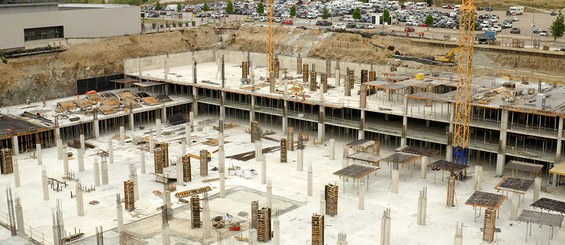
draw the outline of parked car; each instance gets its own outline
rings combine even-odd
[[[553,10],[550,15],[552,16],[556,16],[557,14],[558,13],[554,10]]]
[[[521,32],[520,28],[512,28],[510,32],[512,34],[520,34]]]
[[[286,25],[293,25],[293,20],[289,19],[282,21],[281,24]]]
[[[532,29],[534,34],[539,34],[541,31],[542,30],[538,27],[533,27],[533,29]]]
[[[404,31],[407,32],[413,32],[416,30],[412,27],[405,27]]]
[[[549,36],[548,32],[546,31],[540,31],[539,34],[541,36]]]
[[[346,28],[356,28],[356,24],[352,22],[348,22],[350,23],[347,23]]]

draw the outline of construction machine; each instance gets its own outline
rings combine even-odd
[[[457,52],[458,48],[452,48],[454,49],[450,49],[446,54],[442,55],[438,55],[435,57],[435,61],[450,63],[455,63],[455,53]]]

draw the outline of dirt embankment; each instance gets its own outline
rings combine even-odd
[[[24,103],[28,99],[34,101],[57,98],[76,94],[76,80],[114,74],[123,72],[123,60],[129,58],[158,55],[160,54],[182,52],[207,47],[219,42],[219,32],[216,28],[204,27],[204,28],[145,35],[136,35],[110,38],[71,46],[65,51],[60,53],[40,55],[11,59],[8,64],[0,64],[0,106],[4,106]]]

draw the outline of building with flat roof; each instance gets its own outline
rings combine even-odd
[[[140,8],[136,6],[109,4],[60,4],[55,0],[0,0],[0,23],[7,23],[0,26],[0,50],[24,49],[27,42],[42,40],[69,38],[91,38],[106,37],[140,33],[141,29]]]

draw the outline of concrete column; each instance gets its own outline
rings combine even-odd
[[[399,185],[399,170],[397,169],[393,169],[392,172],[392,177],[391,192],[394,193],[398,193]]]
[[[95,162],[93,163],[94,175],[95,185],[96,187],[100,187],[100,167],[98,163],[98,159],[95,159]]]
[[[364,139],[364,133],[365,115],[365,110],[361,110],[359,126],[358,135],[358,140]]]
[[[260,159],[259,160],[263,159],[262,150],[262,141],[260,140],[255,140],[255,153],[256,159]]]
[[[322,142],[324,138],[325,132],[325,106],[321,105],[319,106],[319,111],[318,130],[318,141]]]
[[[45,169],[42,169],[42,181],[43,199],[44,201],[49,200],[48,182],[48,178]]]
[[[125,130],[124,126],[120,126],[119,131],[120,129],[120,145],[123,145],[121,146],[125,145]]]
[[[338,69],[336,69],[335,73],[336,73],[334,82],[334,86],[336,87],[340,86],[340,70]]]
[[[192,143],[191,135],[192,127],[190,123],[187,123],[185,126],[185,140],[188,147],[190,147]]]
[[[84,208],[83,193],[80,182],[77,182],[76,187],[76,198],[77,212],[77,216],[83,217],[84,215]]]
[[[326,206],[325,193],[324,191],[320,191],[320,207],[319,214],[321,215],[325,215],[326,213]]]
[[[118,233],[121,233],[123,229],[123,212],[121,202],[120,193],[116,194],[116,207],[117,221],[117,225]]]
[[[21,236],[25,236],[25,228],[23,212],[23,208],[21,204],[21,201],[19,197],[16,197],[15,211],[16,217],[17,230],[17,234]]]
[[[149,148],[150,154],[153,154],[154,152],[155,143],[154,140],[153,135],[150,135],[149,138]]]
[[[109,163],[112,164],[114,163],[113,145],[112,139],[113,138],[110,138],[108,144],[108,153]]]
[[[390,245],[390,239],[391,225],[390,208],[387,208],[383,213],[383,215],[381,219],[381,235],[380,244],[383,245]]]
[[[12,143],[13,155],[19,155],[19,151],[18,136],[13,136],[12,139]]]
[[[99,128],[99,119],[98,121],[97,119],[93,121],[93,126],[94,136],[95,138],[99,138],[100,137]]]
[[[428,165],[430,162],[430,157],[428,156],[423,156],[421,159],[421,174],[420,178],[422,179],[426,179],[427,177],[427,169]]]
[[[268,208],[272,208],[272,181],[270,177],[267,183],[267,206]]]
[[[558,136],[557,141],[555,162],[561,162],[561,157],[562,141],[563,133],[564,121],[563,117],[559,117],[558,127],[557,136]]]
[[[248,242],[249,240],[249,245],[257,245],[257,230],[255,229],[250,229],[249,232],[249,237]]]
[[[407,144],[407,133],[408,119],[407,114],[408,116],[408,100],[407,95],[404,95],[403,102],[404,107],[403,114],[403,120],[401,136],[401,146],[406,146]]]
[[[102,161],[101,164],[101,173],[102,185],[107,185],[109,182],[108,169],[108,165],[107,161]]]
[[[280,221],[277,214],[274,218],[273,221],[273,236],[274,244],[276,245],[280,245],[281,236],[280,235]]]
[[[308,182],[307,186],[308,190],[308,196],[312,196],[313,194],[313,179],[312,164],[310,163],[308,167]]]
[[[264,160],[257,160],[256,158],[256,161],[260,161],[261,163],[261,182],[262,184],[266,184],[267,183],[267,179],[266,160],[262,159]]]
[[[534,186],[533,199],[532,201],[534,202],[538,200],[539,200],[540,196],[541,186],[541,177],[535,177],[534,182]]]
[[[512,207],[510,216],[510,220],[517,220],[518,216],[519,206],[520,198],[519,196],[514,194],[512,200]]]
[[[475,165],[475,176],[474,187],[475,191],[481,190],[482,177],[483,167],[479,165]]]
[[[80,149],[84,151],[85,149],[85,138],[84,134],[80,134]]]
[[[133,112],[129,114],[129,129],[132,131],[134,131],[135,127],[135,121]]]
[[[183,186],[184,184],[183,173],[184,167],[182,161],[178,161],[176,166],[177,168],[177,177],[176,175],[177,181],[177,185],[179,186]],[[184,153],[183,155],[185,155]]]
[[[501,115],[500,134],[499,147],[497,156],[496,175],[497,176],[503,176],[504,167],[506,163],[505,159],[506,151],[507,137],[507,133],[506,131],[508,127],[508,110],[504,109],[501,109]]]
[[[456,232],[454,240],[454,244],[457,245],[462,245],[463,243],[463,235],[462,237],[463,231],[463,224],[458,222],[456,226]]]
[[[282,126],[282,133],[283,135],[287,135],[288,133],[288,103],[285,99],[283,102],[283,109]],[[286,88],[285,86],[285,90],[286,92]],[[287,96],[283,97],[286,98],[286,97]],[[286,84],[286,79],[285,82]]]
[[[156,137],[161,137],[161,119],[156,119]]]
[[[38,165],[42,165],[42,151],[41,144],[39,143],[36,144],[36,149],[37,159]]]
[[[359,198],[359,208],[360,210],[364,210],[365,204],[365,186],[363,182],[360,182],[358,186]]]
[[[161,119],[159,119],[163,122],[161,123],[166,123],[167,121],[167,119],[166,106],[163,106],[161,110]]]
[[[162,225],[162,233],[163,245],[170,245],[169,227],[169,224],[164,224],[166,225]]]
[[[450,105],[449,103],[449,109],[450,117],[449,124],[448,141],[447,139],[448,144],[446,146],[446,158],[449,162],[453,160],[453,140],[454,128],[455,112],[455,103],[451,103]]]
[[[209,202],[207,193],[205,193],[203,199],[201,199],[202,203],[203,211],[202,215],[203,235],[203,240],[205,240],[211,237],[211,224],[210,213]]]
[[[330,139],[330,143],[329,145],[330,149],[329,150],[329,154],[330,160],[335,160],[335,139],[331,138],[333,139]]]
[[[57,146],[58,160],[63,160],[63,146],[62,141],[61,139],[57,139]]]
[[[69,166],[68,159],[67,148],[65,145],[63,148],[63,159],[64,171],[64,175],[68,175],[69,173]]]
[[[181,142],[181,156],[183,156],[187,154],[186,151],[187,150],[186,143],[185,139],[182,139]]]
[[[79,172],[83,172],[85,171],[84,162],[84,151],[80,149],[77,150],[77,154],[78,168]]]
[[[298,149],[297,152],[297,171],[303,171],[303,149]]]
[[[420,225],[426,225],[427,202],[427,188],[425,187],[424,186],[422,191],[420,191],[420,195],[418,201],[418,209],[417,224]]]
[[[140,161],[141,169],[141,173],[144,174],[146,173],[145,158],[145,153],[144,151],[140,151]]]
[[[219,168],[220,172],[225,173],[225,151],[223,146],[220,146],[218,153]]]
[[[19,168],[19,164],[17,160],[18,159],[13,159],[13,165],[14,175],[15,187],[19,187],[21,186],[20,177]]]
[[[226,173],[222,172],[219,174],[220,178],[220,198],[225,198],[225,174]]]
[[[139,200],[139,186],[138,181],[137,170],[134,164],[130,164],[130,173],[129,180],[133,182],[134,184],[134,200]],[[177,165],[181,165],[182,167],[182,163]],[[182,180],[182,175],[181,178]]]

